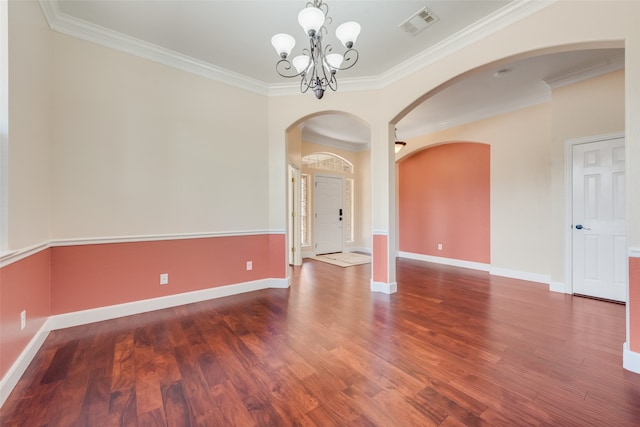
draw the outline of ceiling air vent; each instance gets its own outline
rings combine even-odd
[[[432,11],[425,7],[423,7],[417,12],[402,23],[399,26],[403,31],[410,35],[415,36],[432,24],[438,21],[439,19]]]

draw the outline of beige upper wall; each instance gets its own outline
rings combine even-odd
[[[278,183],[286,181],[286,167],[278,168],[286,156],[286,149],[285,145],[287,129],[300,123],[306,119],[323,113],[336,112],[343,112],[354,116],[372,127],[372,135],[380,135],[379,131],[375,132],[374,127],[380,123],[376,121],[378,115],[379,93],[375,91],[343,92],[336,92],[328,91],[322,100],[317,100],[311,93],[289,96],[269,96],[269,163],[273,166],[270,170],[270,200],[284,200],[285,194],[284,187]],[[270,204],[269,223],[272,229],[284,228],[286,214],[279,204]]]
[[[565,261],[563,255],[569,242],[565,242],[566,226],[566,199],[571,196],[566,194],[565,177],[565,143],[569,140],[615,133],[625,133],[625,71],[619,71],[554,90],[552,94],[552,116],[551,177],[552,218],[551,231],[554,256],[551,257],[552,277],[554,281],[563,282],[565,278]],[[629,221],[630,225],[636,221]]]
[[[51,125],[52,91],[51,70],[52,64],[51,33],[42,15],[37,2],[26,2],[8,1],[9,25],[8,29],[9,67],[8,204],[8,249],[15,250],[47,242],[50,235],[50,220],[52,191],[51,180]]]
[[[185,233],[250,231],[267,230],[268,184],[267,142],[266,97],[228,86],[156,63],[54,32],[54,82],[53,182],[55,193],[52,236],[56,239],[132,236]]]
[[[299,126],[295,126],[288,131],[286,136],[287,140],[287,160],[298,169],[302,168],[301,158],[302,156],[302,132]]]

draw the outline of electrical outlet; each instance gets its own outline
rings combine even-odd
[[[23,310],[20,314],[21,330],[25,329],[26,325],[26,310]]]
[[[248,271],[252,270],[252,261],[247,261],[246,264],[246,270]]]
[[[169,281],[168,277],[168,273],[163,273],[165,274],[160,274],[160,285],[167,285]]]
[[[438,243],[437,248],[440,252],[441,251],[443,250],[443,246],[442,243]]]

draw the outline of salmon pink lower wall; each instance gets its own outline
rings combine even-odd
[[[271,234],[269,237],[269,250],[270,258],[269,262],[270,268],[270,273],[269,278],[286,278],[287,274],[286,251],[285,234]]]
[[[398,182],[399,217],[399,251],[483,263],[490,263],[490,146],[486,144],[461,142],[440,145],[420,151],[399,163]],[[442,250],[438,250],[438,243],[442,243]]]
[[[140,242],[79,245],[52,248],[51,311],[54,315],[130,302],[268,278],[284,276],[284,235],[263,235],[214,237]],[[158,284],[161,273],[169,274],[169,283],[165,285]],[[246,261],[252,261],[253,269],[247,272]],[[283,264],[279,269],[276,264]]]
[[[384,283],[388,283],[388,239],[386,235],[373,234],[373,271],[372,278],[374,282]]]
[[[628,281],[629,291],[629,299],[628,303],[629,311],[629,349],[634,352],[640,353],[640,258],[634,257],[629,257],[629,277]]]
[[[0,379],[4,376],[41,327],[50,314],[50,261],[51,249],[46,249],[0,269]],[[22,310],[26,310],[27,320],[25,329],[21,330],[20,325],[20,314]]]

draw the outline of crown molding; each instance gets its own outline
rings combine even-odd
[[[300,94],[298,83],[269,84],[188,56],[85,21],[62,13],[57,0],[39,0],[40,6],[50,28],[55,31],[153,61],[256,93],[269,96],[283,96]],[[340,80],[340,90],[344,92],[374,90],[383,88],[451,54],[456,51],[552,4],[557,0],[534,1],[530,0],[516,0],[490,15],[386,72],[381,75],[359,78],[347,78]]]
[[[38,0],[50,28],[55,31],[84,40],[172,67],[184,71],[263,95],[268,95],[268,88],[265,83],[174,51],[141,40],[65,14],[60,11],[58,1]]]
[[[624,55],[609,61],[594,65],[560,76],[550,78],[544,81],[552,90],[593,78],[612,72],[621,70],[625,68],[625,58]]]
[[[540,1],[528,0],[515,0],[502,8],[451,36],[387,71],[380,76],[381,86],[385,87],[402,79],[413,73],[446,57],[516,22],[541,10],[556,2],[558,0],[544,0]]]

